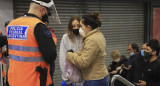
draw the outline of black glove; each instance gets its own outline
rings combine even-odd
[[[68,50],[66,51],[68,52],[75,52],[71,49],[70,49]]]

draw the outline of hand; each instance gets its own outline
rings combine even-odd
[[[130,66],[126,67],[123,67],[127,70],[128,70],[132,67]]]
[[[70,49],[68,50],[66,51],[68,52],[75,52],[71,49]]]
[[[117,71],[121,70],[121,66],[120,66],[116,68]]]
[[[114,69],[113,71],[109,73],[113,74],[117,74],[117,71],[115,70]]]
[[[142,86],[146,86],[146,82],[141,80],[138,81],[140,82],[135,85]]]

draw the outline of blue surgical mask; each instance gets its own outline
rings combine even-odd
[[[144,56],[144,50],[141,50],[141,56]]]

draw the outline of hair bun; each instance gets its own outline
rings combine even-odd
[[[91,14],[97,17],[101,14],[97,11],[95,11]]]
[[[94,11],[93,13],[92,11],[92,15],[96,17],[98,21],[101,21],[100,13],[98,11]]]
[[[97,23],[100,28],[101,24],[101,17],[99,12],[97,11],[95,11],[91,13],[93,14],[91,15],[95,16],[96,20]]]

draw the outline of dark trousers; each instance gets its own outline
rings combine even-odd
[[[51,64],[50,67],[50,75],[52,80],[52,84],[48,86],[54,86],[53,80],[53,76],[55,69],[55,62]]]
[[[97,80],[89,80],[84,82],[84,86],[108,86],[108,76],[104,77],[103,79]]]

